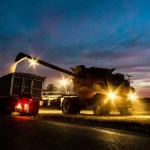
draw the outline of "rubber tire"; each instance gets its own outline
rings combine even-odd
[[[132,115],[132,109],[130,108],[123,108],[125,109],[121,109],[119,110],[121,115],[124,116],[128,116]]]
[[[105,104],[104,105],[104,101],[105,97],[103,95],[99,95],[97,94],[93,97],[94,101],[98,101],[94,104],[93,108],[93,112],[95,116],[105,116],[110,114],[111,109],[110,105],[111,107],[111,103],[107,102],[109,103]]]
[[[81,109],[81,102],[79,98],[73,97],[75,98],[71,98],[72,104],[72,114],[79,114]]]
[[[70,98],[64,98],[62,105],[62,110],[63,114],[72,114],[73,112],[73,104]]]
[[[93,111],[94,115],[98,116],[101,115],[102,115],[103,110],[102,106],[103,108],[104,100],[104,96],[101,94],[97,94],[93,96],[93,100],[94,104],[93,107]]]

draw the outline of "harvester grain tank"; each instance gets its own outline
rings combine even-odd
[[[39,102],[42,98],[43,86],[45,78],[46,77],[43,77],[31,74],[26,73],[14,72],[1,77],[0,80],[0,113],[3,114],[10,114],[13,112],[17,112],[21,114],[19,115],[34,115],[38,114],[39,106]]]
[[[71,72],[66,70],[38,59],[30,56],[23,53],[19,53],[16,58],[16,62],[24,58],[32,60],[35,60],[37,64],[38,63],[47,67],[58,71],[68,75],[72,76],[73,86],[73,93],[75,94],[69,95],[63,95],[58,99],[59,103],[59,107],[62,108],[62,112],[65,114],[75,114],[79,113],[82,108],[85,107],[92,107],[93,111],[95,115],[109,115],[111,110],[113,109],[117,109],[120,113],[122,115],[129,115],[131,114],[132,106],[132,96],[135,92],[134,88],[130,86],[129,76],[127,75],[122,74],[118,73],[114,74],[112,72],[116,69],[99,68],[95,67],[87,68],[83,65],[73,67],[69,68],[73,71]]]

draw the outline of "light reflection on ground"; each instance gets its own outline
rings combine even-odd
[[[116,117],[116,118],[120,117],[124,117],[137,118],[141,118],[142,120],[142,118],[146,119],[144,118],[150,119],[150,111],[135,111],[134,110],[133,115],[129,116],[121,116],[119,112],[114,110],[113,112],[112,110],[109,116],[112,117]],[[39,111],[39,115],[46,114],[62,114],[62,111],[60,110],[54,109],[56,108],[44,107],[40,107]],[[80,115],[83,115],[94,116],[94,115],[92,110],[81,110]],[[13,116],[19,115],[19,113],[12,113]]]
[[[40,107],[39,112],[39,114],[52,114],[50,113],[55,114],[62,114],[62,111],[60,110],[55,109],[57,108],[44,107]],[[133,111],[133,115],[129,117],[133,117],[136,118],[134,117],[139,118],[150,118],[150,111]],[[93,115],[93,111],[91,110],[81,110],[80,114],[83,115],[91,115],[89,116]],[[112,112],[111,110],[110,116],[116,117],[114,116],[118,117],[120,116],[121,117],[122,117],[118,111],[113,110]]]

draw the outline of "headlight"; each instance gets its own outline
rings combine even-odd
[[[109,98],[114,99],[115,98],[115,94],[113,93],[109,93]]]
[[[136,99],[136,98],[135,94],[130,93],[129,96],[130,99],[132,100]]]

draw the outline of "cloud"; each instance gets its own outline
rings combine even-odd
[[[123,73],[128,73],[132,75],[136,82],[136,88],[139,84],[144,83],[144,87],[147,87],[146,82],[148,83],[149,73],[150,56],[149,49],[150,45],[149,40],[150,34],[149,30],[150,30],[149,2],[135,1],[120,1],[112,0],[111,2],[100,0],[91,1],[79,0],[50,0],[40,1],[30,0],[11,1],[7,0],[5,1],[0,1],[0,44],[1,74],[6,73],[6,68],[10,66],[11,63],[13,63],[16,56],[19,52],[23,52],[60,67],[70,70],[70,67],[83,64],[87,67],[95,66],[109,68],[116,68],[116,72]],[[55,77],[55,73],[51,70],[38,66],[36,71],[41,75]],[[17,67],[21,69],[21,65],[25,67],[22,63]],[[7,61],[4,57],[7,56]],[[33,73],[36,73],[34,69]]]

